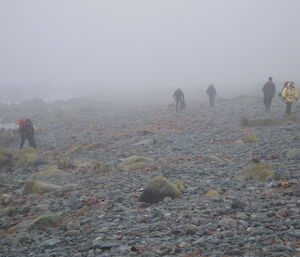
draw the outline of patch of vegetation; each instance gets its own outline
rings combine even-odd
[[[11,164],[12,160],[12,157],[13,155],[11,151],[3,147],[0,147],[0,166],[8,165]]]
[[[258,140],[256,135],[255,134],[247,133],[248,134],[244,134],[242,139],[243,143],[253,143],[258,141],[256,140]]]
[[[170,197],[173,199],[179,197],[181,194],[176,185],[172,183],[166,178],[162,176],[157,176],[151,180],[145,188],[142,194],[139,199],[139,201],[151,203],[157,203],[161,201],[166,197]]]
[[[287,159],[300,159],[300,149],[290,149],[287,153],[286,155]]]
[[[103,142],[96,142],[89,144],[83,148],[86,150],[91,151],[103,148],[107,147],[106,146]]]
[[[269,118],[255,119],[251,120],[245,117],[241,117],[240,124],[243,126],[271,126],[283,124],[289,121],[297,121],[297,117],[296,117],[292,115],[288,115],[281,118]]]
[[[15,142],[16,137],[9,131],[5,130],[0,130],[0,145],[5,147],[10,145],[11,143]]]
[[[70,147],[64,154],[64,156],[72,156],[72,155],[80,153],[83,149],[85,147],[82,145],[77,145]]]
[[[61,222],[62,221],[62,217],[60,215],[54,214],[45,214],[47,215],[43,215],[37,218],[32,222],[28,228],[28,230],[39,229],[43,229],[46,227],[50,226],[54,226]]]
[[[97,174],[98,175],[104,174],[112,171],[114,169],[110,166],[105,164],[106,163],[101,162],[97,162],[94,167],[93,169],[93,173]]]
[[[271,168],[269,164],[260,162],[261,163],[256,163],[249,166],[240,171],[237,175],[237,177],[243,177],[258,181],[262,182],[266,181],[274,176],[274,173]]]
[[[178,180],[174,185],[177,189],[180,193],[181,192],[187,188],[187,187],[182,181]]]
[[[62,157],[62,158],[58,160],[58,168],[61,169],[71,169],[75,167],[75,164],[73,159],[66,157]]]
[[[17,151],[16,152],[13,156],[13,161],[16,167],[19,168],[25,168],[31,166],[33,164],[37,157],[37,152],[35,148],[30,147],[26,147]]]
[[[211,198],[215,198],[219,197],[219,195],[218,191],[213,189],[209,189],[205,194],[206,197]]]
[[[128,158],[124,160],[123,159],[122,165],[125,169],[130,170],[142,169],[146,167],[148,163],[152,161],[152,159],[146,157],[140,156],[132,156]]]
[[[70,175],[71,174],[67,172],[57,168],[58,167],[53,166],[46,169],[33,174],[32,176],[31,174],[31,178],[37,178],[41,179],[46,178],[58,178]]]
[[[43,182],[43,181],[35,179],[29,179],[25,181],[23,189],[23,194],[41,194],[55,191],[60,189],[62,187],[52,184]]]

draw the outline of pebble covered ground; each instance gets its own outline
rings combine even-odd
[[[176,114],[174,108],[163,104],[143,106],[93,103],[79,108],[73,103],[72,107],[60,108],[58,104],[44,104],[40,111],[7,109],[6,113],[16,118],[24,112],[31,117],[35,124],[39,155],[49,158],[47,162],[32,166],[22,167],[11,166],[1,167],[0,180],[0,257],[43,256],[87,257],[102,256],[152,256],[213,257],[300,256],[300,154],[288,155],[288,150],[300,148],[300,108],[294,108],[294,115],[298,119],[271,126],[241,126],[241,116],[251,119],[264,118],[280,118],[284,116],[284,104],[276,98],[270,113],[265,113],[261,97],[245,97],[219,99],[215,108],[210,108],[206,102],[188,104],[183,113]],[[61,187],[57,191],[41,194],[24,194],[23,189],[26,179],[54,164],[73,145],[83,146],[100,141],[103,146],[90,150],[83,147],[72,154],[73,159],[87,158],[103,162],[112,169],[108,172],[96,175],[88,164],[67,169],[57,177],[43,179]],[[173,199],[167,197],[161,202],[154,204],[139,202],[139,198],[148,181],[159,174],[172,182],[181,181],[185,186],[180,197]],[[236,176],[242,169],[252,164],[254,160],[269,164],[274,174],[264,182]],[[122,160],[135,155],[151,158],[151,162],[141,169],[129,170],[122,166]],[[50,225],[36,224],[36,218],[45,215],[52,215]],[[258,138],[253,142],[243,142],[244,134],[254,134]],[[10,144],[10,149],[16,149],[19,142],[15,141]]]

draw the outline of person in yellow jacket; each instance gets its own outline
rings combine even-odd
[[[294,86],[294,82],[289,82],[286,87],[282,90],[282,96],[286,103],[286,112],[289,116],[291,114],[291,110],[293,102],[297,101],[298,97],[298,93]]]

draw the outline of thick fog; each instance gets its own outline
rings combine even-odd
[[[204,94],[204,89],[212,82],[221,93],[259,90],[268,77],[272,75],[278,89],[284,80],[299,81],[300,53],[300,24],[299,19],[300,1],[296,0],[161,0],[102,0],[1,0],[0,5],[0,86],[2,99],[18,96],[64,97],[76,95],[97,95],[105,97],[147,94],[152,96],[164,94],[168,97],[173,90],[180,86],[186,92],[194,92],[198,95]]]

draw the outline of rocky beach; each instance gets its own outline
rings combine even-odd
[[[181,113],[176,114],[173,104],[164,103],[152,104],[140,104],[104,103],[91,99],[74,99],[47,103],[37,99],[21,104],[1,105],[1,123],[7,124],[0,132],[0,257],[36,257],[152,256],[211,257],[255,257],[272,256],[277,257],[300,256],[300,104],[293,106],[293,115],[285,117],[285,104],[276,98],[269,113],[265,113],[261,97],[251,96],[241,96],[233,98],[218,98],[215,108],[209,108],[207,101],[187,103],[187,108]],[[38,149],[28,147],[18,151],[19,137],[12,125],[18,118],[26,116],[33,120]]]

